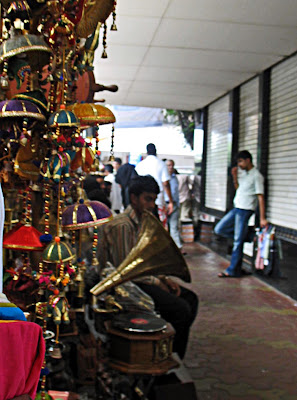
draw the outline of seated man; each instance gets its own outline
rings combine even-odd
[[[159,192],[159,187],[155,179],[150,176],[137,176],[131,180],[129,187],[130,203],[125,212],[117,216],[103,227],[103,234],[101,242],[99,255],[101,265],[105,265],[108,260],[116,267],[124,260],[137,241],[141,225],[141,218],[144,210],[154,211],[155,205],[155,201]],[[156,310],[167,322],[171,323],[176,332],[173,347],[173,351],[178,353],[181,359],[184,357],[186,349],[190,327],[196,317],[198,306],[198,298],[195,293],[179,285],[174,280],[164,276],[160,277],[150,276],[137,279],[137,285],[153,299],[155,304]]]

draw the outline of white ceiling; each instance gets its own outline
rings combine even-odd
[[[96,82],[106,85],[116,84],[120,87],[117,93],[105,92],[96,94],[95,99],[105,98],[107,104],[168,108],[184,110],[193,110],[201,108],[238,85],[297,50],[297,0],[118,0],[117,11],[117,32],[110,31],[111,16],[108,20],[107,49],[108,59],[101,59],[102,45],[95,52],[94,70]]]

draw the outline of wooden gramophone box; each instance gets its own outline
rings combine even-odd
[[[109,320],[105,325],[110,339],[109,362],[111,367],[125,373],[146,374],[151,374],[160,375],[165,373],[169,370],[178,366],[178,362],[172,358],[172,345],[175,332],[173,327],[168,322],[165,329],[155,332],[131,332],[116,328],[111,325]]]

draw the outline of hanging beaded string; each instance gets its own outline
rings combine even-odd
[[[25,189],[21,194],[22,208],[21,222],[24,223],[25,223],[26,217],[26,207],[27,197],[27,193]]]
[[[3,41],[3,17],[2,6],[0,3],[0,45]]]
[[[45,183],[44,186],[44,203],[45,221],[45,234],[48,235],[50,231],[49,224],[49,212],[50,194],[50,187],[48,183]]]
[[[63,46],[62,55],[62,74],[61,78],[62,82],[62,95],[61,104],[64,105],[65,105],[66,96],[66,92],[68,85],[66,79],[66,69],[65,64],[66,66],[65,51],[65,46]]]
[[[111,31],[117,31],[116,20],[116,10],[117,2],[118,1],[114,0],[113,13],[112,11],[113,21],[111,27]]]
[[[75,249],[76,243],[76,231],[74,230],[72,231],[71,244],[73,249]]]
[[[49,99],[48,110],[51,114],[52,113],[55,111],[54,108],[54,101],[55,95],[54,97],[56,86],[56,84],[52,77],[51,76],[50,83]]]
[[[105,21],[104,25],[103,38],[102,44],[103,42],[103,51],[101,57],[101,58],[106,59],[108,57],[107,54],[106,50],[107,46],[106,37],[107,39],[107,25]]]
[[[28,91],[28,93],[31,89],[31,85],[32,83],[31,78],[31,74],[29,73],[25,74],[27,75],[26,87],[26,91]]]
[[[24,192],[26,196],[26,203],[25,220],[25,225],[30,225],[31,221],[31,208],[32,208],[31,204],[32,196],[31,192],[29,188],[26,188],[28,189]]]
[[[47,79],[50,83],[50,87],[48,99],[48,107],[47,111],[51,113],[55,112],[54,111],[54,103],[55,85],[56,87],[54,79],[52,75],[53,67],[53,60],[54,60],[53,56],[50,56],[50,59],[48,67],[48,74],[49,74]]]
[[[31,205],[32,195],[29,187],[24,191],[24,195],[26,196],[26,202],[24,218],[25,226],[31,225]],[[23,262],[23,266],[24,270],[29,266],[29,261],[28,252],[23,252],[22,255]]]
[[[111,145],[110,154],[109,161],[114,161],[114,129],[115,131],[114,126],[113,124],[112,129],[111,141]]]
[[[44,360],[42,365],[41,374],[42,376],[40,388],[41,390],[41,400],[46,400],[46,389],[45,391],[46,385],[46,359],[44,356]],[[45,319],[44,320],[45,322]]]
[[[98,124],[95,128],[95,145],[96,155],[99,149],[99,126]]]
[[[46,302],[42,302],[37,304],[38,315],[39,314],[43,321],[43,328],[42,326],[43,333],[43,337],[45,338],[47,326],[47,304]],[[41,370],[41,383],[40,387],[41,391],[41,400],[45,400],[46,398],[46,389],[45,391],[46,385],[46,377],[47,373],[46,362],[46,357],[45,355],[43,362]],[[43,271],[43,264],[41,261],[39,264],[39,274],[42,275]]]
[[[6,60],[4,60],[3,65],[3,75],[7,76],[8,68],[8,61]]]
[[[28,138],[27,139],[28,132],[27,130],[28,122],[27,118],[24,118],[23,123],[22,134],[21,132],[20,139],[20,144],[24,146],[26,145]]]
[[[98,265],[97,253],[98,235],[98,231],[96,225],[93,230],[93,236],[92,253],[92,265]]]

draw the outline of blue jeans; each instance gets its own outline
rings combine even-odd
[[[167,220],[169,228],[169,231],[172,238],[175,242],[178,248],[182,248],[182,245],[180,237],[179,226],[179,206],[178,208],[174,202],[174,208],[172,213],[168,216]]]
[[[214,232],[219,235],[229,238],[233,238],[233,246],[231,260],[229,267],[224,271],[230,275],[237,276],[241,276],[241,269],[243,254],[243,247],[245,239],[248,229],[248,223],[249,219],[254,212],[251,210],[247,210],[236,208],[234,208],[226,214],[219,222],[215,227]]]

